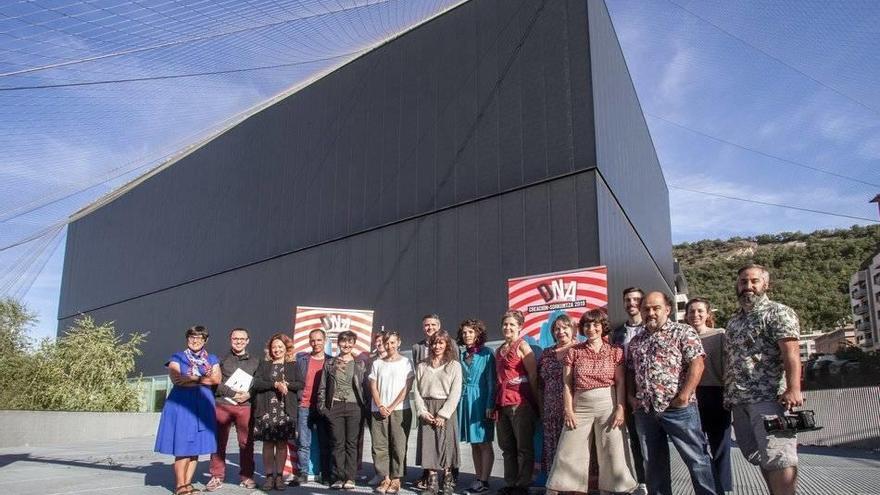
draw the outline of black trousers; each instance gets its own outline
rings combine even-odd
[[[646,483],[645,479],[644,458],[641,449],[641,445],[637,431],[633,412],[627,405],[625,416],[625,420],[628,432],[634,467],[637,483]]]
[[[703,431],[706,435],[711,452],[713,472],[716,486],[716,490],[719,494],[733,490],[732,466],[730,453],[731,445],[731,413],[723,407],[723,388],[719,386],[698,386],[696,392]]]
[[[362,420],[362,409],[357,403],[351,402],[334,401],[331,408],[328,412],[327,418],[329,423],[330,445],[332,453],[332,476],[335,481],[355,480],[358,463],[358,441]]]

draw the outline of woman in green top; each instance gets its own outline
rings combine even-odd
[[[352,353],[357,337],[353,331],[343,331],[337,337],[337,346],[340,352],[337,356],[326,360],[321,378],[317,396],[319,412],[328,419],[332,457],[332,472],[333,482],[330,488],[351,490],[355,488],[355,478],[358,462],[357,451],[359,434],[363,412],[366,402],[363,386],[365,362],[356,359]]]

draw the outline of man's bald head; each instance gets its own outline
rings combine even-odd
[[[672,309],[672,301],[668,294],[658,291],[651,291],[641,300],[641,314],[643,323],[648,331],[652,332],[660,329],[667,322]]]

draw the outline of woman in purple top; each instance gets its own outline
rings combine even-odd
[[[173,467],[175,479],[175,495],[186,495],[196,492],[191,482],[198,462],[198,455],[216,453],[216,428],[214,394],[211,387],[220,383],[221,375],[218,358],[204,349],[208,336],[208,330],[202,326],[193,326],[186,331],[187,349],[174,354],[166,364],[171,381],[174,385],[163,407],[158,428],[154,451],[175,456]]]

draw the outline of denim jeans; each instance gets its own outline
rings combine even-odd
[[[692,484],[696,495],[716,495],[712,466],[705,435],[702,430],[697,404],[691,404],[683,408],[669,408],[662,412],[653,412],[649,413],[639,410],[634,413],[644,461],[647,487],[650,495],[673,495],[671,479],[670,456],[668,442],[670,438],[682,458],[690,473]]]
[[[321,416],[315,409],[300,407],[298,411],[297,426],[297,455],[298,473],[308,474],[311,457],[312,434],[317,435],[318,443],[318,454],[319,462],[313,466],[314,475],[320,474],[325,477],[330,478],[330,459],[329,430],[326,419]]]

